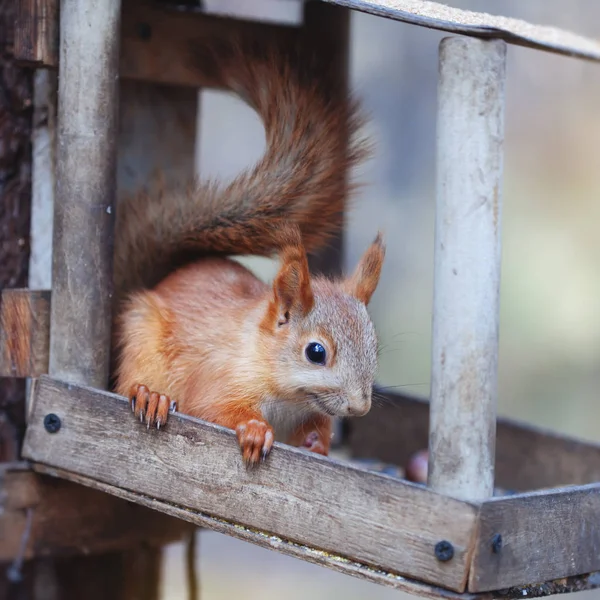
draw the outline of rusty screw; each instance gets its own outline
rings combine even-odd
[[[54,433],[58,432],[61,427],[61,420],[55,413],[50,413],[45,416],[44,421],[44,426],[47,432]]]
[[[503,542],[501,534],[495,534],[492,538],[491,545],[493,554],[499,554],[502,548]]]
[[[436,544],[435,549],[435,555],[437,559],[443,562],[446,562],[452,559],[454,555],[454,549],[452,544],[446,540],[442,540]]]

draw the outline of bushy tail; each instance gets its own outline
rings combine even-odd
[[[115,260],[115,282],[118,293],[155,284],[175,266],[198,256],[209,254],[241,255],[250,254],[268,256],[274,254],[285,244],[284,233],[290,224],[298,226],[308,252],[321,248],[340,227],[349,189],[349,170],[365,156],[365,146],[357,137],[360,122],[355,104],[347,98],[333,98],[320,88],[309,59],[297,49],[284,51],[238,40],[234,42],[212,44],[200,41],[193,51],[198,66],[220,84],[238,94],[260,114],[265,126],[267,150],[254,168],[240,175],[228,185],[213,183],[195,183],[187,189],[167,189],[159,185],[123,201],[118,209]]]

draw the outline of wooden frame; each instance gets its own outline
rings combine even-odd
[[[432,490],[277,444],[271,458],[258,471],[244,471],[232,431],[176,414],[163,432],[149,432],[133,423],[123,398],[81,384],[104,388],[108,369],[111,219],[115,190],[115,119],[118,94],[114,82],[117,71],[126,79],[194,88],[214,86],[214,82],[192,69],[186,51],[188,40],[199,35],[222,36],[236,29],[276,38],[283,44],[302,34],[302,29],[179,13],[134,0],[119,11],[119,0],[96,9],[100,33],[78,52],[98,73],[83,102],[78,100],[76,75],[60,78],[58,178],[55,241],[54,304],[47,292],[15,291],[3,294],[0,339],[0,374],[16,377],[44,375],[35,383],[23,456],[32,460],[35,470],[111,494],[108,504],[125,499],[188,522],[209,527],[362,577],[429,597],[473,597],[510,588],[508,595],[529,595],[517,588],[538,579],[574,578],[535,587],[537,596],[600,585],[600,577],[584,574],[600,570],[600,532],[594,525],[600,506],[600,448],[500,421],[497,428],[498,452],[494,450],[496,332],[481,337],[477,352],[491,352],[491,361],[485,368],[485,391],[475,394],[483,404],[474,426],[489,433],[476,442],[475,460],[464,460],[470,441],[465,437],[445,451],[440,443],[454,435],[456,423],[447,415],[466,398],[462,393],[449,400],[446,392],[455,386],[445,383],[433,393],[431,416],[425,404],[398,397],[396,405],[413,414],[410,442],[402,439],[400,424],[382,409],[349,426],[351,450],[400,463],[431,439]],[[456,81],[475,77],[486,68],[486,90],[493,91],[494,107],[479,130],[475,119],[485,113],[480,105],[463,116],[464,133],[476,133],[492,172],[482,196],[496,208],[477,225],[479,233],[489,226],[495,235],[484,262],[498,259],[500,154],[489,142],[502,135],[504,41],[600,62],[600,43],[567,32],[450,8],[430,1],[394,0],[327,0],[327,2],[418,25],[497,41],[444,42],[440,70],[465,65],[456,49],[466,47],[471,66]],[[19,58],[38,66],[55,67],[76,55],[63,38],[58,57],[58,1],[21,0],[20,18],[28,24],[14,40]],[[438,211],[450,209],[461,189],[448,190],[444,160],[454,160],[443,135],[452,131],[452,111],[442,110],[455,94],[462,109],[458,86],[440,87],[439,138]],[[49,480],[7,470],[4,477],[9,509],[26,510]],[[577,487],[491,498],[494,463],[500,485],[519,490],[578,482]],[[474,285],[467,294],[480,305],[497,287],[500,273],[494,268],[478,299]],[[73,2],[60,27],[64,37],[76,30],[79,6]],[[444,233],[473,259],[474,252],[454,225]],[[84,248],[77,265],[94,262],[97,271],[64,268]],[[466,160],[456,184],[469,180],[478,166]],[[104,133],[91,145],[85,128],[92,122]],[[103,315],[99,331],[92,331],[90,314],[100,308]],[[497,326],[497,301],[483,317]],[[75,173],[94,164],[95,181]],[[48,547],[60,553],[61,542],[47,533]],[[127,532],[115,532],[105,543],[118,545]],[[467,358],[452,346],[452,357],[465,368]],[[446,356],[443,352],[433,364],[443,376]],[[455,335],[447,330],[439,334],[437,348]],[[490,47],[497,60],[493,68],[484,60]],[[530,457],[529,466],[514,469],[524,454]],[[438,260],[441,271],[451,273],[454,265]],[[336,508],[330,501],[336,493],[345,498]],[[81,290],[71,299],[74,276]],[[69,119],[84,110],[88,121]],[[457,286],[450,277],[444,296]],[[549,465],[547,448],[558,449]],[[94,523],[111,531],[112,521]],[[14,548],[16,537],[10,533],[8,548]],[[445,318],[438,301],[436,318]],[[74,339],[79,346],[75,353],[68,345]],[[344,56],[337,56],[336,65],[343,68]],[[157,539],[162,539],[161,525],[156,525]],[[56,486],[60,495],[70,484]],[[552,551],[550,559],[538,549]]]
[[[241,526],[249,539],[288,552],[294,544],[313,548],[312,560],[329,564],[333,558],[342,564],[354,564],[351,574],[362,576],[369,565],[389,574],[379,582],[398,585],[395,576],[407,577],[455,592],[489,592],[532,583],[532,576],[552,580],[600,570],[600,530],[593,524],[600,507],[600,484],[517,495],[474,503],[452,499],[421,487],[277,443],[270,459],[256,471],[246,471],[232,431],[182,415],[173,415],[164,431],[151,431],[133,422],[127,400],[115,395],[42,377],[37,381],[23,453],[42,473],[53,473],[119,495],[195,523],[223,531]],[[439,542],[450,542],[454,551],[449,561],[441,560],[435,549]],[[47,415],[57,416],[61,428],[47,428]],[[542,548],[555,548],[552,560],[538,550]]]

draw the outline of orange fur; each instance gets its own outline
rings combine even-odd
[[[180,411],[236,430],[245,463],[254,464],[268,455],[275,438],[325,455],[329,452],[332,416],[362,415],[369,411],[377,358],[377,340],[366,307],[379,279],[384,253],[381,237],[369,248],[350,279],[337,282],[310,277],[306,252],[321,247],[340,226],[348,194],[347,171],[362,157],[362,146],[353,143],[345,154],[343,141],[353,137],[357,126],[355,109],[348,100],[333,102],[322,95],[292,55],[280,55],[238,42],[226,47],[198,49],[205,65],[214,62],[215,76],[240,93],[264,118],[267,136],[267,153],[251,172],[243,174],[225,188],[194,184],[187,193],[160,187],[127,200],[118,214],[115,265],[115,285],[119,300],[115,332],[116,350],[116,392],[132,397],[135,414],[149,426],[164,426],[170,401],[175,400]],[[282,263],[271,287],[226,255],[245,254],[278,254]]]

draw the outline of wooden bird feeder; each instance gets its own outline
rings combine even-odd
[[[140,538],[159,544],[182,536],[191,522],[352,575],[427,597],[466,598],[539,596],[596,587],[600,579],[600,447],[496,418],[502,163],[507,43],[600,62],[600,43],[561,30],[415,0],[311,0],[305,4],[302,26],[279,25],[208,16],[199,10],[177,11],[163,4],[121,0],[62,0],[59,18],[58,0],[21,0],[15,35],[15,55],[37,68],[59,69],[54,215],[52,291],[4,290],[1,297],[0,376],[33,378],[23,455],[30,462],[3,466],[1,484],[4,489],[0,559],[15,557],[28,518],[33,530],[24,557],[125,547]],[[214,85],[188,62],[188,41],[201,35],[224,36],[237,29],[287,42],[295,36],[316,47],[335,77],[322,77],[333,93],[343,93],[347,84],[348,21],[350,9],[452,33],[439,46],[439,77],[432,387],[431,403],[389,394],[390,403],[348,424],[346,442],[353,454],[403,465],[412,453],[429,445],[430,477],[427,488],[277,443],[267,464],[252,472],[243,468],[233,431],[182,415],[174,415],[163,432],[133,427],[126,399],[108,392],[112,250],[116,187],[133,186],[116,161],[138,161],[142,153],[133,133],[118,130],[118,111],[140,129],[145,113],[132,105],[138,82],[163,85],[151,100],[182,117],[198,88]],[[159,138],[163,144],[183,147],[176,158],[191,172],[192,143],[181,132]],[[147,172],[171,160],[169,150],[152,149],[141,170]],[[493,497],[494,485],[516,491],[513,495]],[[330,259],[325,267],[334,272],[340,265]]]

